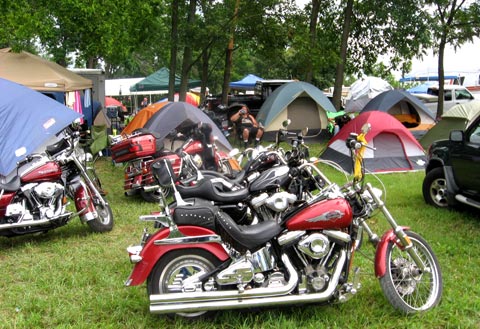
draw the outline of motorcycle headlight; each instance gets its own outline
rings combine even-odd
[[[87,153],[80,154],[79,159],[80,161],[85,162],[90,162],[94,159],[93,158],[92,154],[87,152]]]
[[[368,203],[373,203],[374,201],[374,200],[372,196],[368,190],[365,190],[362,194],[362,199],[366,201]],[[383,191],[380,189],[373,187],[372,190],[374,195],[380,200],[383,194]]]
[[[201,168],[203,164],[203,162],[201,156],[199,154],[195,154],[197,155],[194,155],[192,159],[195,165],[199,168]]]

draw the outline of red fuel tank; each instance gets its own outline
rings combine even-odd
[[[353,216],[351,207],[345,199],[341,198],[334,199],[327,199],[310,205],[296,213],[287,221],[286,225],[289,230],[306,230],[329,229],[339,229],[347,227],[351,224]]]
[[[196,140],[194,141],[193,141],[186,146],[184,147],[184,151],[192,155],[203,152],[204,148],[201,142]]]
[[[51,161],[46,163],[28,172],[21,177],[21,180],[23,183],[34,182],[53,181],[58,179],[61,177],[62,173],[61,167],[55,162]]]

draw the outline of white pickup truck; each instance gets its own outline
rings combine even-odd
[[[471,101],[475,99],[468,89],[463,86],[459,85],[444,85],[444,107],[443,112],[449,111],[448,110],[455,105]],[[432,85],[427,89],[427,93],[423,94],[412,94],[421,100],[426,106],[426,107],[430,109],[434,115],[436,115],[438,102],[438,85]]]

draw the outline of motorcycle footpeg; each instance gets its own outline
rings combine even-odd
[[[358,268],[358,267],[354,269],[353,275],[353,279],[351,283],[345,283],[342,288],[342,289],[338,291],[337,301],[340,303],[343,303],[347,301],[353,297],[358,291],[361,287],[361,284],[359,280],[359,276],[360,268]]]

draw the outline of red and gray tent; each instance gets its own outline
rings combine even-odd
[[[346,146],[345,141],[352,132],[360,134],[362,126],[367,122],[371,124],[372,130],[365,136],[369,146],[376,149],[367,148],[364,155],[364,163],[367,172],[379,173],[382,172],[393,172],[419,170],[423,170],[426,159],[424,151],[422,147],[409,131],[396,119],[388,113],[376,111],[371,111],[362,113],[342,127],[339,133],[332,138],[328,144],[327,148],[321,156],[322,159],[332,161],[338,164],[345,172],[352,173],[352,161],[350,157],[350,151]]]

